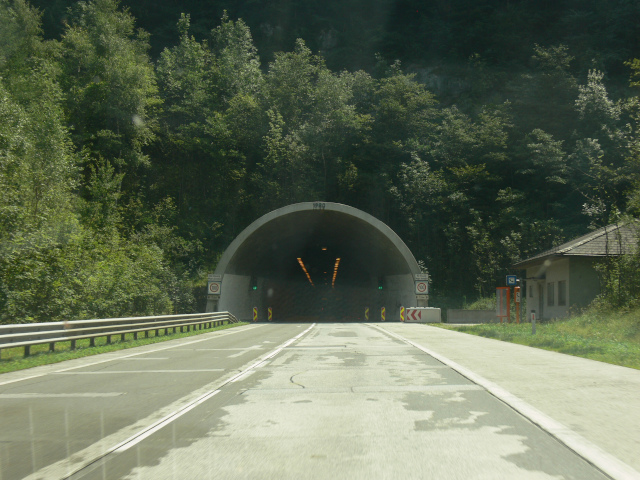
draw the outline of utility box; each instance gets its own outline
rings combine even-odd
[[[441,323],[441,308],[425,307],[407,307],[405,314],[405,323]]]

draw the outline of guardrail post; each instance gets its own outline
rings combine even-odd
[[[149,330],[145,330],[145,338],[148,338],[149,336]]]
[[[74,339],[75,340],[71,340],[70,344],[70,348],[71,350],[75,350],[76,348],[76,340]]]
[[[134,340],[137,340],[138,338],[138,332],[134,332]]]
[[[54,352],[55,350],[55,342],[51,342],[49,345],[49,350],[50,352]]]
[[[89,346],[91,347],[95,347],[95,337],[91,337],[89,340]]]
[[[24,347],[24,357],[28,357],[30,354],[30,346],[28,345]]]
[[[126,334],[122,333],[121,336],[121,342],[124,342],[125,340],[125,338]]]
[[[107,335],[106,337],[107,341],[106,342],[107,344],[111,344],[111,335]]]

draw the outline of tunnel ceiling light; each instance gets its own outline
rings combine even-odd
[[[341,259],[342,258],[337,258],[334,267],[334,269],[332,281],[332,288],[336,287],[335,286],[335,282],[337,275],[338,270]]]
[[[321,247],[323,248],[320,250],[325,251],[327,250],[327,247]]]
[[[307,278],[311,284],[311,285],[315,287],[315,286],[312,280],[311,279],[309,274],[301,258],[297,258],[297,260],[301,267]]]

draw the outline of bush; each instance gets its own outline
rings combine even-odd
[[[493,296],[489,297],[485,297],[478,299],[470,304],[466,304],[462,307],[467,310],[496,310],[496,298],[494,294]]]
[[[172,313],[174,305],[170,297],[170,286],[179,283],[175,275],[165,264],[162,250],[154,244],[142,244],[124,240],[116,235],[105,238],[97,238],[89,231],[82,231],[79,235],[73,236],[65,243],[43,240],[31,243],[25,242],[3,256],[0,262],[0,287],[2,291],[0,320],[4,323],[21,323],[35,321],[57,321],[67,319],[98,318],[161,314]]]

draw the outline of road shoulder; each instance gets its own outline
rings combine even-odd
[[[640,471],[640,458],[637,454],[640,448],[640,371],[582,358],[418,324],[405,324],[387,323],[378,325],[436,352],[498,385],[630,466]]]

